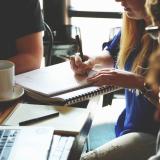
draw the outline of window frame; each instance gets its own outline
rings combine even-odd
[[[80,17],[95,18],[106,18],[121,19],[122,17],[122,13],[120,12],[106,12],[108,11],[104,12],[91,11],[87,11],[73,10],[72,10],[70,6],[68,12],[68,16],[71,18],[72,17]]]

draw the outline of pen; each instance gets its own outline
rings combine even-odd
[[[76,40],[78,44],[79,48],[80,56],[82,60],[83,61],[84,61],[84,57],[83,54],[81,41],[78,34],[77,36],[76,34]]]
[[[40,117],[38,117],[31,119],[25,121],[19,122],[19,126],[21,126],[30,125],[30,124],[39,122],[43,120],[46,120],[50,118],[54,118],[58,116],[59,116],[59,112],[57,112],[52,114],[51,114]]]
[[[61,55],[60,57],[64,59],[66,59],[70,60],[70,56],[68,55]]]

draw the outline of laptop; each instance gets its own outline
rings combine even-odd
[[[48,156],[49,151],[53,136],[54,130],[52,127],[33,127],[5,126],[0,126],[0,160],[46,160]]]
[[[74,141],[75,137],[68,136],[68,137],[58,135],[54,135],[54,128],[50,127],[44,127],[24,126],[0,126],[0,160],[59,160],[64,159],[62,160],[67,160],[72,146]]]

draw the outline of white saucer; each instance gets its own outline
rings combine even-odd
[[[0,99],[0,102],[7,102],[15,100],[21,97],[24,93],[24,89],[20,86],[16,85],[13,90],[13,93],[11,97],[7,99]]]

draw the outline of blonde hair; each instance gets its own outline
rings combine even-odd
[[[144,20],[136,20],[129,18],[125,13],[123,16],[123,23],[121,39],[120,46],[120,50],[118,58],[118,66],[123,69],[128,58],[132,52],[135,47],[139,46],[138,51],[138,53],[133,63],[132,68],[132,72],[140,74],[142,74],[140,68],[146,67],[148,64],[148,58],[152,51],[157,48],[157,42],[153,40],[148,36],[150,35],[145,34],[145,24]]]
[[[146,82],[151,85],[152,88],[155,93],[158,94],[159,90],[160,82],[160,53],[159,55],[160,51],[160,48],[158,48],[157,51],[154,52],[151,56],[149,60],[149,68],[146,78]]]
[[[151,84],[152,89],[158,94],[159,90],[160,82],[160,48],[156,48],[158,49],[153,53],[152,54],[149,59],[149,69],[146,79],[147,83]],[[151,19],[153,25],[157,25],[160,26],[160,0],[146,0],[145,6],[147,13],[148,14],[150,19]]]
[[[145,6],[147,13],[149,16],[151,20],[154,25],[158,23],[160,26],[160,0],[146,0]]]

